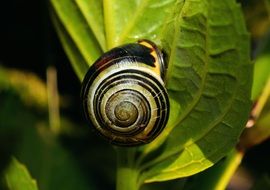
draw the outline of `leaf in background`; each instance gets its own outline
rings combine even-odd
[[[243,8],[245,16],[246,22],[246,23],[248,30],[251,34],[252,39],[256,41],[261,40],[264,35],[269,31],[270,23],[270,1],[268,0],[264,0],[260,1],[256,0],[242,0]]]
[[[41,87],[36,89],[42,89],[42,87],[38,85],[40,81],[38,79],[36,82],[36,77],[27,74],[23,75],[23,74],[13,70],[10,71],[0,66],[0,130],[0,173],[4,170],[9,162],[11,155],[14,155],[14,153],[17,149],[19,144],[22,137],[22,132],[26,125],[27,126],[33,125],[35,121],[35,117],[29,113],[29,111],[25,108],[28,107],[35,108],[35,113],[39,112],[44,105],[39,105],[40,101],[36,100],[35,96],[30,92],[28,87],[26,87],[24,82],[31,82],[34,78],[33,87]],[[31,97],[31,99],[28,98],[28,102],[25,97]],[[15,78],[15,73],[19,74]],[[25,81],[25,76],[29,80]],[[43,95],[39,98],[43,99]],[[21,126],[23,122],[23,127]]]
[[[256,100],[261,93],[267,81],[270,77],[270,33],[267,33],[261,41],[258,48],[259,50],[258,54],[255,60],[254,73],[253,85],[252,90],[252,99],[255,100]]]
[[[164,133],[161,134],[156,141],[157,144],[165,139],[166,134],[166,130],[172,130],[163,145],[162,153],[153,160],[145,163],[142,167],[143,174],[141,180],[145,182],[162,181],[191,175],[199,172],[211,166],[229,152],[236,143],[247,119],[250,106],[250,95],[252,79],[252,66],[250,61],[249,42],[250,44],[249,36],[246,30],[240,7],[234,0],[221,1],[217,0],[187,0],[185,1],[179,1],[173,12],[172,18],[165,27],[162,40],[163,46],[168,53],[169,61],[169,65],[167,81],[167,86],[169,93],[172,106],[170,113],[178,113],[179,117],[172,117],[170,123],[174,126],[167,126]],[[151,143],[145,147],[144,151],[149,152],[155,149],[155,143]]]
[[[43,110],[43,111],[47,109],[47,98],[46,87],[42,80],[32,73],[30,72],[22,72],[18,70],[14,69],[8,69],[0,66],[0,90],[12,89],[16,92],[19,97],[20,100],[26,105],[30,107],[34,107],[40,111]]]
[[[65,0],[61,1],[55,0],[51,0],[52,10],[52,16],[57,29],[58,34],[61,40],[64,45],[65,50],[68,55],[79,78],[82,79],[87,70],[86,62],[89,67],[102,53],[104,48],[104,47],[102,15],[100,10],[92,11],[87,13],[87,10],[91,9],[91,3],[93,3],[94,7],[101,8],[101,1],[89,1],[89,3],[82,1],[75,1]],[[93,26],[101,26],[94,29],[90,28],[89,23]],[[95,21],[92,20],[96,17]],[[87,5],[89,7],[84,7]]]
[[[245,151],[269,139],[270,135],[270,125],[269,127],[270,119],[270,111],[269,113],[270,107],[270,77],[269,77],[266,84],[265,84],[263,89],[252,108],[251,115],[250,119],[251,118],[247,124],[247,128],[245,129],[241,135],[240,142],[238,143],[238,147],[241,147],[242,150]],[[253,84],[253,88],[254,90],[254,86]]]
[[[40,122],[37,126],[33,126],[24,130],[23,138],[21,142],[18,150],[15,155],[28,166],[28,168],[32,175],[37,179],[40,189],[47,190],[57,190],[61,189],[70,190],[78,189],[83,190],[91,190],[96,188],[92,184],[91,177],[89,180],[87,177],[79,166],[81,166],[76,161],[70,152],[63,148],[59,142],[53,134],[48,128],[45,123]]]
[[[32,175],[38,182],[40,189],[45,190],[57,190],[61,189],[70,190],[78,189],[83,190],[90,190],[95,188],[91,181],[80,167],[80,165],[70,152],[62,146],[53,133],[49,130],[46,112],[47,110],[47,103],[40,105],[40,99],[38,102],[36,99],[40,92],[35,91],[39,90],[45,94],[45,100],[46,98],[46,92],[44,92],[45,84],[36,76],[30,73],[24,73],[17,71],[7,69],[0,67],[0,142],[0,151],[1,155],[0,160],[0,173],[7,163],[7,158],[10,158],[10,155],[14,155],[21,161],[26,164],[28,169]],[[66,121],[63,125],[67,126],[72,124]],[[38,98],[40,98],[45,101],[44,94]],[[91,170],[89,176],[93,175]],[[25,86],[28,81],[28,87]],[[28,99],[23,97],[30,97]]]
[[[270,37],[270,0],[259,1],[253,0],[249,0],[248,2],[244,3],[244,7],[243,7],[245,15],[248,30],[251,32],[251,36],[254,42],[254,49],[252,53],[255,58],[253,86],[252,89],[252,100],[255,101],[261,93],[267,81],[270,76]]]
[[[74,42],[69,35],[59,20],[53,12],[52,13],[52,19],[60,40],[65,51],[67,55],[76,74],[80,81],[82,81],[89,67],[87,62],[84,58]]]
[[[104,28],[103,7],[102,0],[78,0],[76,1],[75,1],[81,12],[85,18],[87,22],[87,23],[93,32],[97,39],[103,51],[107,50],[106,49],[106,46]]]
[[[268,54],[262,55],[257,58],[255,62],[254,71],[254,77],[252,91],[252,99],[255,100],[256,100],[261,93],[266,83],[270,78],[270,53]]]
[[[192,180],[190,180],[185,184],[185,188],[183,189],[193,190],[197,190],[202,188],[208,190],[223,190],[227,189],[226,187],[230,188],[228,185],[231,180],[233,180],[237,181],[237,179],[232,179],[232,176],[235,174],[236,170],[241,162],[243,158],[244,153],[238,150],[234,149],[229,153],[229,154],[218,162],[212,167],[208,169],[193,176],[192,175]],[[232,188],[233,189],[237,189],[236,187]],[[247,179],[245,180],[250,180],[251,179]],[[244,182],[241,183],[245,183],[245,181]]]
[[[176,0],[165,0],[161,1],[155,0],[103,0],[104,12],[104,21],[106,33],[107,45],[108,49],[129,42],[134,42],[140,39],[148,39],[153,41],[157,41],[157,36],[161,31],[162,25],[170,11]]]
[[[268,12],[268,16],[270,19],[270,0],[266,0],[265,5],[266,3],[266,8]]]
[[[14,158],[13,158],[9,166],[5,172],[5,178],[7,185],[10,190],[37,190],[38,188],[35,180],[32,179],[27,169],[24,165],[20,163]]]

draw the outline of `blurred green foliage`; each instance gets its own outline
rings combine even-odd
[[[0,81],[0,130],[1,172],[5,174],[5,169],[9,162],[11,156],[15,156],[19,160],[25,164],[33,177],[37,180],[38,187],[41,189],[68,189],[72,190],[75,189],[96,189],[94,184],[86,177],[85,173],[82,169],[83,166],[76,162],[76,157],[61,144],[60,139],[61,134],[57,135],[53,133],[49,125],[47,109],[47,95],[45,83],[35,75],[31,73],[0,67],[1,76]],[[72,134],[76,139],[80,133],[75,130],[77,126],[65,118],[61,118],[61,122],[63,127],[62,134]],[[90,175],[94,175],[90,171]],[[88,149],[90,147],[84,147]]]
[[[38,190],[37,186],[36,181],[32,179],[24,165],[23,165],[20,163],[14,158],[13,158],[10,164],[10,165],[5,173],[5,180],[7,184],[8,189],[17,190]]]

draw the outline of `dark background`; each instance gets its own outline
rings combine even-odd
[[[73,70],[63,50],[50,20],[49,11],[49,3],[45,0],[29,0],[25,1],[15,0],[9,1],[0,1],[0,66],[10,69],[16,69],[37,74],[46,83],[46,69],[50,66],[56,67],[57,72],[58,88],[59,94],[63,95],[68,101],[68,105],[60,110],[61,114],[68,118],[80,127],[78,130],[81,130],[86,134],[81,136],[69,136],[63,135],[59,137],[61,144],[65,147],[67,151],[71,153],[80,167],[84,174],[90,178],[98,189],[109,189],[115,186],[114,182],[115,154],[110,145],[97,137],[87,125],[81,109],[80,96],[80,91],[81,85],[79,80]],[[11,148],[14,143],[6,142],[7,141],[16,141],[17,135],[14,139],[12,135],[3,142],[8,144],[2,148],[0,145],[0,154],[7,153],[13,155],[12,150],[5,151]],[[111,154],[109,160],[104,164],[100,163],[109,157],[105,154]],[[0,162],[6,163],[4,158],[0,158]],[[3,101],[0,95],[0,108]],[[34,178],[36,177],[30,169],[30,172]],[[2,143],[0,135],[0,144]],[[1,148],[5,150],[2,153]]]
[[[1,1],[0,6],[0,17],[1,21],[0,38],[0,60],[2,64],[8,67],[14,67],[19,69],[28,70],[36,73],[45,81],[46,69],[49,65],[53,65],[58,69],[59,88],[60,92],[65,92],[77,96],[80,87],[80,83],[72,69],[66,56],[58,40],[49,17],[48,2],[45,0],[37,0],[39,1],[32,0],[24,1],[15,0],[11,1]]]

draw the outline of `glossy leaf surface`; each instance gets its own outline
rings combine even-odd
[[[164,22],[175,2],[175,0],[165,0],[161,1],[153,0],[133,0],[129,1],[123,0],[104,0],[104,14],[107,44],[108,49],[124,43],[129,42],[134,42],[140,39],[147,39],[155,41],[159,41],[158,36],[161,31]]]
[[[181,177],[188,176],[198,172],[212,165],[225,155],[235,145],[247,119],[250,105],[250,99],[252,68],[249,56],[249,36],[245,28],[243,19],[240,8],[234,1],[220,1],[212,0],[210,1],[179,1],[178,5],[173,15],[174,20],[167,26],[162,39],[165,48],[169,54],[169,71],[167,79],[169,93],[173,103],[180,104],[171,112],[180,114],[172,123],[172,130],[165,141],[163,147],[163,152],[152,162],[155,164],[146,164],[145,180],[149,182],[154,181],[166,180]]]
[[[217,0],[168,0],[164,1],[150,0],[135,0],[127,1],[121,0],[87,1],[67,1],[63,2],[52,0],[54,9],[72,42],[66,44],[70,51],[65,48],[68,54],[72,54],[77,57],[75,65],[80,65],[80,59],[84,59],[89,66],[93,63],[87,57],[94,58],[104,50],[128,42],[134,42],[141,38],[145,38],[154,41],[164,49],[168,66],[166,85],[169,93],[171,106],[169,122],[164,132],[153,142],[145,146],[135,149],[139,159],[129,158],[134,161],[139,174],[139,179],[141,183],[166,180],[193,175],[211,166],[228,153],[236,143],[247,119],[250,106],[250,97],[252,78],[252,65],[250,59],[250,44],[249,36],[246,30],[240,7],[234,0],[221,1]],[[78,4],[79,9],[72,9],[74,18],[65,16],[63,7],[68,7],[73,4]],[[81,26],[73,29],[76,22],[85,26],[88,36]],[[93,7],[103,7],[98,11]],[[93,23],[93,18],[96,14],[97,18]],[[105,37],[105,47],[104,49],[103,36]],[[63,36],[60,29],[58,33]]]

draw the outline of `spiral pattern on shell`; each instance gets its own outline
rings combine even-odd
[[[165,74],[165,66],[163,60],[162,52],[157,47],[154,43],[146,40],[142,40],[137,43],[124,45],[113,49],[109,51],[99,58],[89,69],[84,79],[82,89],[82,96],[84,112],[90,124],[104,137],[114,144],[122,146],[130,146],[148,143],[157,137],[167,124],[169,113],[169,101],[167,92],[164,86],[163,78]]]

